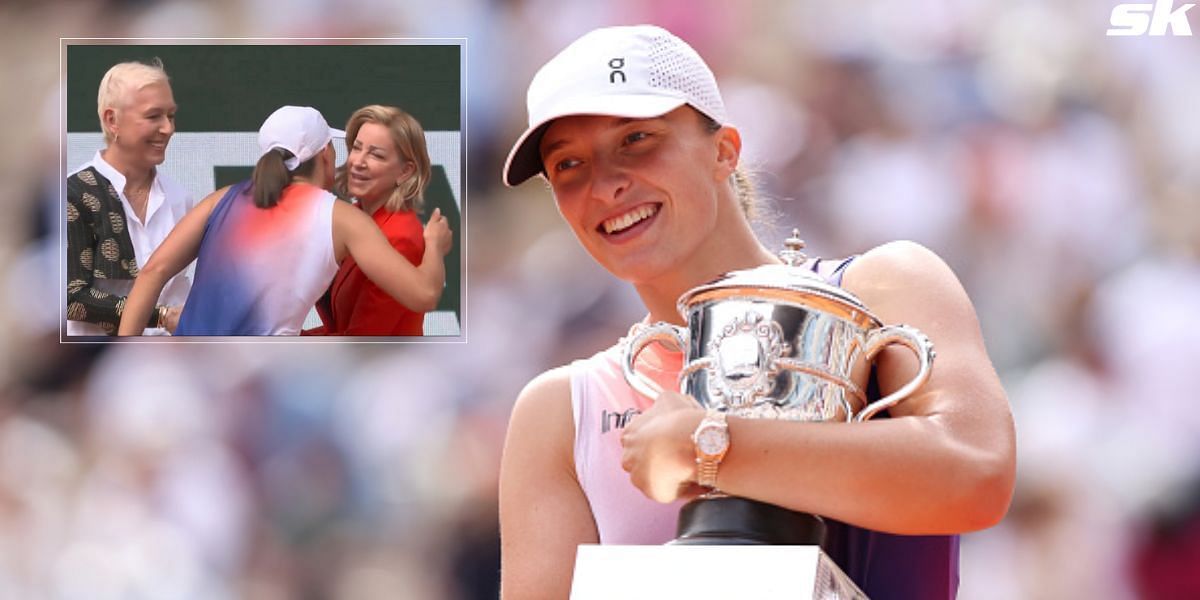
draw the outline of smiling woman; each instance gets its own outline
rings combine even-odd
[[[715,276],[730,268],[745,268],[769,258],[769,253],[748,252],[735,264],[728,264],[730,248],[760,248],[738,202],[722,203],[714,185],[736,199],[736,191],[729,182],[736,169],[741,140],[736,129],[726,127],[711,133],[707,127],[710,117],[687,105],[657,117],[642,119],[593,115],[557,119],[549,124],[542,138],[544,170],[554,190],[560,211],[592,258],[618,277],[635,284],[658,280]],[[676,268],[684,256],[691,256],[686,273]],[[712,164],[711,169],[679,168],[681,164],[693,165]],[[717,222],[734,224],[717,228]]]
[[[425,252],[425,241],[420,217],[425,191],[431,179],[431,163],[422,126],[412,115],[395,106],[369,105],[354,111],[345,127],[349,158],[337,177],[336,188],[344,195],[355,199],[357,207],[372,218],[394,249],[415,265],[419,265]],[[342,262],[328,292],[316,305],[323,324],[321,328],[305,331],[308,335],[422,336],[425,313],[401,304],[368,278],[357,261],[352,257]]]
[[[889,411],[888,418],[862,423],[822,423],[749,419],[706,412],[694,399],[666,391],[651,402],[633,391],[621,372],[626,338],[588,358],[543,373],[524,388],[513,409],[501,465],[502,592],[506,598],[567,597],[578,544],[661,544],[672,539],[682,503],[718,485],[723,493],[826,517],[825,551],[872,598],[953,598],[958,590],[958,533],[991,526],[1004,516],[1012,493],[1015,467],[1013,422],[1003,390],[986,352],[973,307],[954,274],[936,255],[915,243],[892,243],[870,250],[833,270],[820,270],[818,260],[803,265],[862,300],[885,323],[909,323],[927,334],[938,348],[938,365],[920,391]],[[633,285],[653,321],[683,324],[675,302],[686,292],[728,272],[781,262],[757,240],[744,211],[748,185],[738,170],[742,140],[726,113],[714,75],[694,49],[672,34],[655,26],[598,28],[577,40],[539,69],[528,89],[529,126],[515,143],[504,170],[504,182],[513,186],[540,174],[548,180],[561,215],[587,252],[613,275]],[[917,366],[902,350],[884,350],[871,372],[861,364],[853,385],[888,395],[912,379]],[[675,389],[682,357],[649,347],[638,363],[663,389]],[[710,427],[724,430],[722,451],[703,445]],[[611,415],[634,415],[613,425]]]
[[[149,64],[131,62],[116,64],[102,77],[97,98],[97,111],[107,146],[67,178],[67,335],[110,335],[115,333],[135,278],[150,256],[193,205],[192,198],[180,187],[157,172],[175,129],[176,106],[167,76],[160,61]],[[166,283],[143,333],[150,335],[173,331],[191,284],[187,274],[178,275]]]

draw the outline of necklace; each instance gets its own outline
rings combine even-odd
[[[148,197],[150,185],[148,183],[145,187],[136,188],[129,186],[126,187],[126,194],[130,199],[139,198],[137,199]]]

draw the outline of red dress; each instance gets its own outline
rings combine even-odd
[[[424,313],[411,311],[395,300],[370,280],[351,256],[347,256],[342,262],[332,282],[328,295],[317,304],[317,310],[324,324],[322,328],[304,333],[323,335],[359,336],[423,336]],[[415,266],[420,265],[425,249],[423,226],[416,214],[411,211],[389,212],[381,206],[373,215],[374,221],[394,248]]]

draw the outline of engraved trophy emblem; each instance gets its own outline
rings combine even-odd
[[[917,329],[904,325],[883,325],[855,295],[829,283],[804,265],[803,242],[795,229],[779,256],[784,262],[726,274],[684,293],[676,304],[687,328],[664,323],[635,327],[625,349],[623,368],[627,382],[640,393],[654,399],[661,390],[635,369],[637,356],[650,342],[672,346],[685,355],[679,378],[679,391],[694,398],[704,408],[743,418],[828,422],[863,421],[909,397],[928,379],[935,355],[931,341]],[[752,500],[728,496],[715,489],[682,507],[675,544],[821,544],[824,534],[822,518]],[[911,381],[885,397],[871,402],[857,381],[865,381],[871,362],[880,351],[895,343],[909,348],[918,358],[918,371]]]

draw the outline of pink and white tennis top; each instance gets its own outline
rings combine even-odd
[[[625,381],[621,366],[625,337],[617,344],[589,358],[573,362],[570,369],[572,405],[576,428],[574,461],[579,482],[589,501],[602,544],[661,544],[675,538],[677,520],[682,501],[663,504],[648,498],[630,482],[628,475],[621,467],[621,432],[632,416],[650,407],[652,402],[634,391]],[[682,365],[682,355],[670,352],[658,344],[650,344],[639,355],[636,367],[639,372],[651,378],[664,389],[678,389],[676,375]]]

